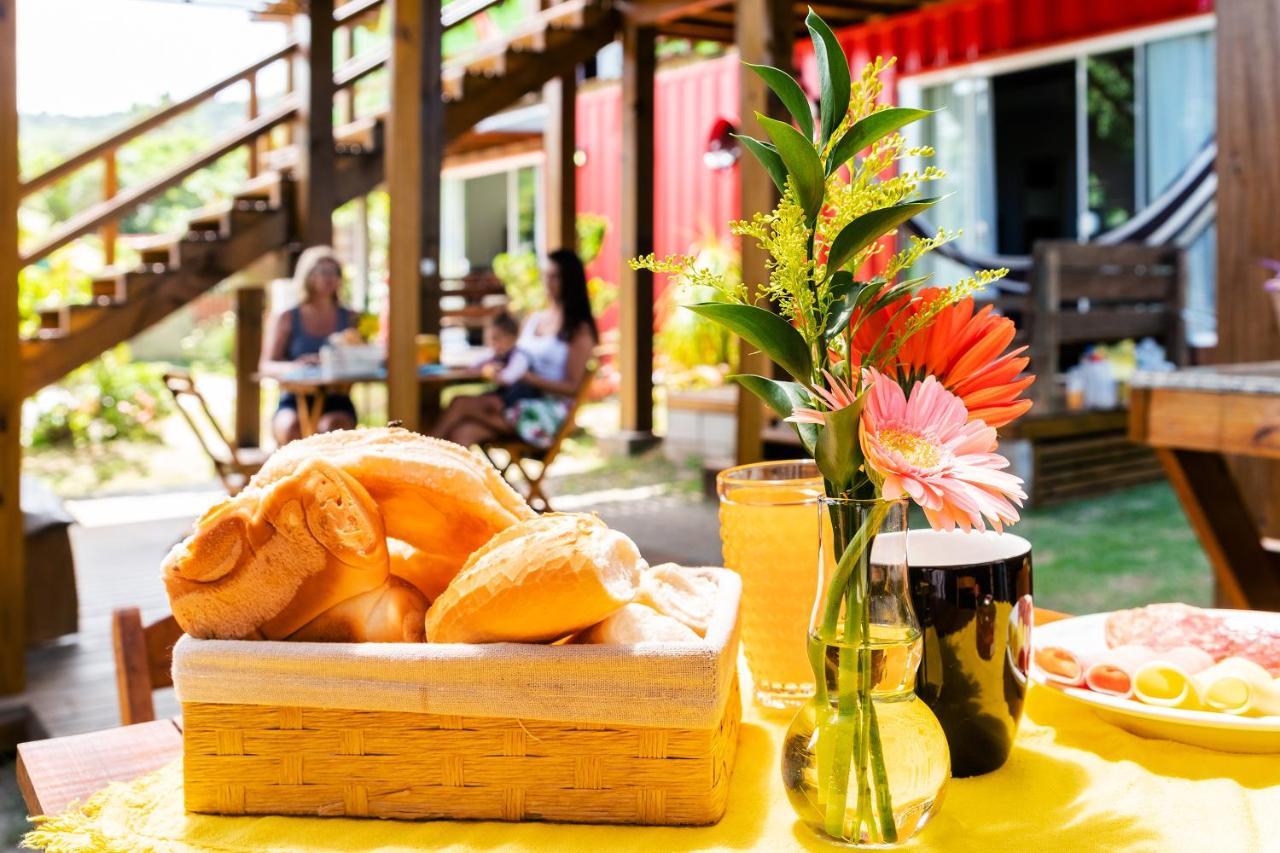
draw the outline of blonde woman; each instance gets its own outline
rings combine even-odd
[[[330,335],[354,326],[358,320],[356,312],[340,303],[339,294],[343,281],[342,266],[329,246],[316,246],[307,249],[300,255],[295,269],[294,282],[301,301],[293,307],[280,312],[268,322],[260,366],[262,374],[279,376],[297,370],[300,365],[318,364],[320,349]],[[357,421],[356,412],[350,396],[343,394],[327,394],[317,428],[319,432],[355,428]],[[273,433],[279,446],[300,437],[297,398],[291,393],[283,393],[272,423]]]

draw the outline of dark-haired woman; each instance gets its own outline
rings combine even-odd
[[[521,380],[538,393],[507,408],[495,394],[458,397],[451,402],[434,431],[435,435],[465,446],[516,436],[536,446],[547,446],[567,415],[569,399],[578,391],[599,336],[591,310],[584,267],[576,253],[566,248],[550,253],[543,275],[548,307],[532,314],[524,320],[516,346],[530,361],[530,369]]]

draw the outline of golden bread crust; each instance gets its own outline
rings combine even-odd
[[[428,610],[425,629],[430,642],[552,642],[599,622],[633,599],[643,562],[633,542],[623,534],[608,529],[596,516],[581,514],[548,514],[516,524],[496,535],[469,557],[465,566]]]

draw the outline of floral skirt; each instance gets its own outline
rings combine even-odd
[[[507,416],[520,439],[535,447],[546,448],[550,446],[568,414],[568,402],[562,398],[544,396],[535,398],[519,400],[507,410]]]

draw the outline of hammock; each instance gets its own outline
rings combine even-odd
[[[1151,245],[1167,245],[1190,246],[1215,220],[1217,179],[1215,165],[1217,151],[1216,140],[1210,139],[1179,177],[1150,204],[1121,225],[1095,236],[1091,242],[1107,245],[1135,242]],[[972,269],[1007,268],[1011,273],[996,285],[1002,292],[1025,293],[1030,291],[1029,276],[1034,261],[1030,255],[1007,255],[969,251],[950,243],[936,248],[933,253]],[[924,217],[916,217],[907,223],[907,232],[923,239],[937,232]]]

